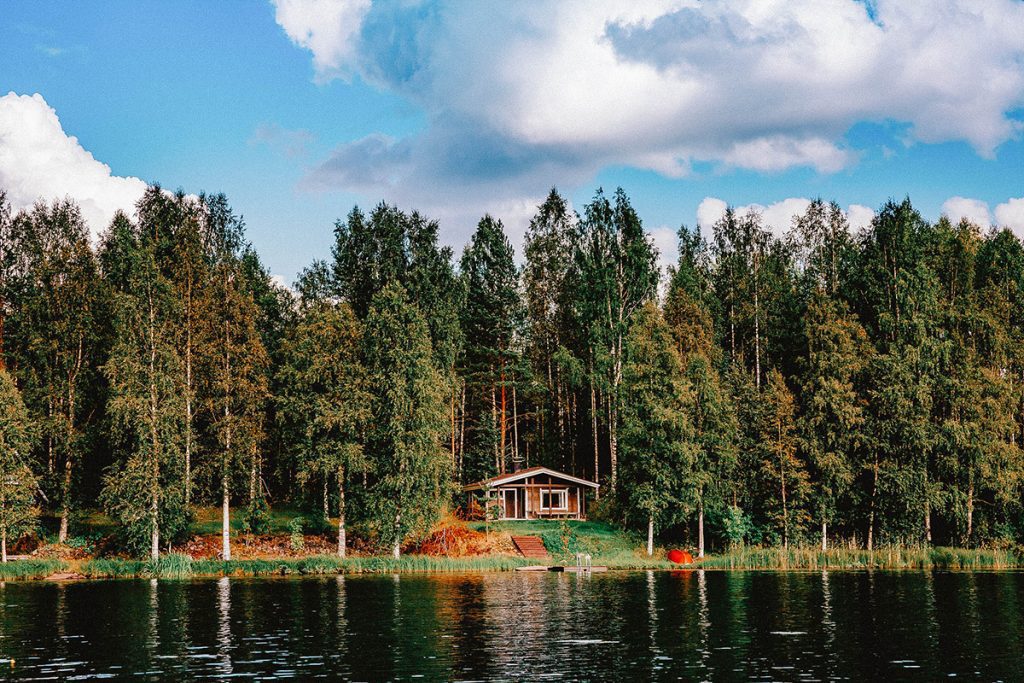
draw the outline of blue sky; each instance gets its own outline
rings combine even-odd
[[[444,239],[460,247],[485,210],[504,220],[517,247],[530,215],[548,188],[555,184],[580,208],[598,187],[624,187],[668,258],[677,225],[710,222],[723,205],[758,205],[779,231],[806,199],[820,196],[850,208],[851,223],[862,224],[886,198],[909,196],[928,219],[945,212],[1024,231],[1024,2],[1007,0],[872,3],[873,13],[854,0],[629,3],[573,1],[518,3],[353,0],[56,3],[12,1],[3,6],[4,41],[0,41],[0,183],[16,206],[67,193],[82,202],[96,231],[117,207],[128,208],[144,180],[191,192],[224,192],[249,225],[249,236],[271,271],[289,280],[311,260],[328,254],[333,222],[357,203],[366,207],[384,199],[440,219]]]

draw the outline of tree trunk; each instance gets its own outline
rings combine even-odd
[[[327,473],[324,473],[324,478],[322,484],[322,496],[323,516],[325,520],[329,518],[329,482]]]
[[[759,275],[758,258],[755,254],[754,281],[754,317],[755,339],[755,384],[757,389],[760,389],[761,383],[760,321],[759,294],[758,273]]]
[[[222,477],[222,556],[224,561],[230,561],[231,557],[230,536],[230,509],[229,478],[225,467],[225,471]]]
[[[392,553],[394,559],[399,559],[401,547],[401,527],[400,525],[401,513],[400,511],[396,513],[395,524],[395,538]]]
[[[828,548],[827,537],[827,522],[822,518],[821,529],[821,549],[824,553]]]
[[[492,436],[498,425],[497,418],[497,405],[496,390],[495,386],[491,384],[490,392],[491,406],[491,418]],[[504,474],[504,470],[499,451],[499,441],[494,439],[493,446],[493,451],[495,466],[495,472],[498,474]]]
[[[698,558],[703,558],[705,554],[704,514],[704,508],[702,497],[698,504]]]
[[[875,512],[879,473],[879,465],[877,451],[874,459],[872,488],[869,511],[869,521],[867,535],[867,551],[873,550],[873,535],[875,519]]]
[[[593,447],[594,463],[594,481],[599,483],[599,450],[597,426],[597,421],[596,392],[593,377],[593,362],[591,359],[590,370],[590,394],[591,420]],[[600,488],[595,493],[595,499],[600,498]]]
[[[157,562],[159,558],[159,526],[156,519],[157,509],[157,499],[155,495],[152,503],[153,507],[154,521],[151,531],[151,559],[153,562]]]
[[[973,472],[970,476],[970,481],[967,494],[967,523],[966,536],[964,544],[965,546],[969,547],[971,542],[973,527],[974,492]]]
[[[345,501],[345,472],[344,467],[339,467],[337,475],[338,479],[339,507],[338,532],[338,556],[344,558],[346,555],[346,547],[347,543],[346,534]]]
[[[148,299],[149,303],[149,338],[150,346],[149,369],[149,407],[152,472],[153,480],[151,484],[152,489],[150,506],[151,522],[151,559],[154,563],[158,561],[159,555],[159,511],[160,489],[160,472],[159,468],[160,442],[157,429],[158,393],[155,381],[156,371],[156,336],[157,332],[153,296],[150,290]]]
[[[184,447],[184,500],[186,511],[191,503],[191,467],[193,416],[192,343],[192,287],[190,279],[186,292],[186,307],[185,371],[186,384],[185,393],[185,405],[186,417]]]
[[[69,502],[72,474],[72,461],[70,451],[65,462],[65,467],[63,485],[64,494],[63,498],[61,518],[58,536],[58,543],[65,543],[67,539],[69,528],[70,506]]]
[[[515,470],[522,469],[519,452],[517,394],[516,387],[516,380],[513,374],[512,385],[512,451],[513,465]]]
[[[647,535],[647,553],[648,557],[653,556],[654,540],[654,519],[652,514],[649,517]]]
[[[464,447],[465,435],[466,413],[466,385],[463,381],[461,389],[460,423],[459,432],[459,444],[458,448],[459,454],[459,477],[461,482],[464,466]]]
[[[8,563],[7,548],[7,533],[5,528],[0,533],[0,560],[4,563]]]

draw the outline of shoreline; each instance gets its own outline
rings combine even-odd
[[[0,581],[54,581],[158,578],[169,579],[237,577],[314,576],[396,573],[433,573],[437,574],[506,572],[537,563],[533,560],[509,555],[488,555],[457,558],[409,554],[396,559],[389,556],[354,556],[343,558],[331,555],[313,555],[304,557],[235,559],[227,562],[213,559],[193,559],[186,555],[168,554],[155,564],[147,560],[97,558],[78,560],[42,559],[19,559],[0,565]],[[664,553],[650,558],[638,555],[631,558],[594,556],[593,563],[615,571],[672,570],[743,571],[1011,571],[1024,569],[1024,558],[1015,550],[938,548],[890,548],[875,550],[838,549],[826,551],[803,549],[753,548],[712,555],[688,565],[675,565],[663,559]],[[567,564],[553,557],[549,565]]]

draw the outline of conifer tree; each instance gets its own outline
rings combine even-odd
[[[529,323],[530,356],[534,376],[542,379],[544,391],[535,428],[539,432],[537,441],[544,461],[565,469],[575,460],[574,447],[570,436],[573,395],[562,363],[558,362],[560,348],[572,346],[577,340],[572,339],[569,277],[576,230],[575,217],[570,211],[566,201],[553,187],[544,203],[540,205],[527,230],[524,243],[525,266],[523,275],[526,306]]]
[[[691,390],[687,410],[693,424],[696,450],[692,477],[696,492],[698,556],[703,558],[705,551],[705,519],[707,509],[723,512],[727,504],[736,462],[736,422],[732,406],[716,368],[720,353],[715,343],[710,275],[711,264],[707,246],[699,233],[682,226],[679,231],[679,260],[670,273],[670,282],[664,306],[664,316],[672,332]]]
[[[518,445],[514,439],[515,429],[514,419],[517,380],[523,376],[521,336],[525,313],[520,296],[518,276],[512,249],[500,221],[484,216],[462,256],[460,267],[466,294],[460,321],[466,341],[463,361],[464,375],[467,385],[467,402],[468,476],[474,479],[506,472],[519,466]]]
[[[821,549],[828,550],[828,525],[836,521],[842,504],[850,502],[865,422],[862,397],[858,393],[855,383],[866,366],[869,350],[866,334],[856,320],[847,313],[844,301],[826,297],[820,289],[813,296],[807,310],[805,326],[809,349],[800,392],[803,410],[799,422],[801,441],[813,473],[815,510],[821,529]]]

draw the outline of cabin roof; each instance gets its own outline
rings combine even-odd
[[[511,483],[534,476],[544,474],[583,486],[599,489],[599,484],[591,481],[576,477],[544,467],[532,467],[507,474],[501,475],[463,486],[463,491],[470,491],[499,486]]]

